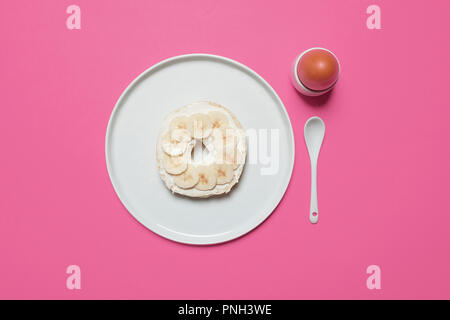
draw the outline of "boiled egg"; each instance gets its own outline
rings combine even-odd
[[[293,76],[292,78],[294,86],[302,93],[311,96],[320,95],[329,91],[333,88],[339,78],[340,70],[340,66],[337,57],[329,50],[321,48],[312,48],[299,55],[294,63],[294,67],[292,72]]]

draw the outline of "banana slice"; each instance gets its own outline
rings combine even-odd
[[[172,138],[176,140],[177,141],[189,142],[191,139],[191,134],[189,130],[185,129],[172,129],[171,132]]]
[[[216,185],[217,178],[216,175],[215,168],[212,166],[207,166],[201,165],[203,166],[198,166],[198,170],[199,180],[195,187],[196,189],[204,191],[213,189]]]
[[[236,148],[232,149],[230,149],[225,152],[224,160],[223,162],[232,166],[233,170],[237,169],[240,165],[245,163],[245,155],[240,151]]]
[[[211,111],[213,112],[209,112],[208,115],[210,117],[212,124],[212,128],[215,129],[219,129],[225,131],[229,126],[229,124],[227,116],[222,112],[216,111]]]
[[[183,173],[187,168],[188,164],[188,160],[185,154],[178,156],[170,156],[166,154],[164,154],[163,163],[163,165],[168,174],[177,175]]]
[[[188,166],[187,170],[183,173],[174,177],[174,181],[176,185],[183,189],[189,189],[193,187],[198,183],[199,179],[199,173],[196,167],[192,165],[188,165]]]
[[[223,148],[228,148],[236,146],[238,141],[238,136],[235,130],[231,129],[232,128],[227,128],[224,135],[222,137],[222,141],[218,141],[219,143],[221,142]]]
[[[191,138],[191,135],[189,131],[185,129],[175,129],[170,131],[163,137],[162,142],[162,148],[167,154],[172,156],[176,156],[180,155],[184,153],[189,142]]]
[[[224,156],[224,163],[231,165],[235,170],[239,165],[239,163],[237,157],[237,153],[238,153],[236,144],[232,146],[229,146],[229,147],[225,149]]]
[[[206,138],[211,134],[212,128],[212,122],[209,116],[205,114],[199,113],[191,116],[191,119],[193,127],[193,137],[197,139],[201,139]]]
[[[213,130],[214,145],[216,160],[219,163],[229,164],[232,165],[233,170],[237,169],[240,165],[245,163],[245,153],[244,153],[238,149],[238,131],[233,130],[228,128],[226,134],[221,136],[219,130]]]
[[[177,129],[187,130],[192,136],[193,132],[193,123],[190,117],[186,116],[178,116],[172,120],[169,126],[170,131]]]
[[[238,138],[234,130],[228,128],[224,134],[221,130],[213,130],[214,138],[214,149],[216,153],[216,158],[217,162],[222,163],[235,163],[234,159],[236,155],[237,143]]]
[[[216,164],[215,168],[217,177],[217,184],[220,185],[228,183],[232,181],[234,175],[233,166],[229,164]]]

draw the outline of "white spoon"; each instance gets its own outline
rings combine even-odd
[[[325,132],[325,125],[321,118],[317,117],[311,117],[306,123],[304,129],[304,134],[307,147],[311,163],[311,191],[310,214],[310,221],[314,224],[318,222],[319,212],[318,213],[317,190],[317,166],[318,158]]]

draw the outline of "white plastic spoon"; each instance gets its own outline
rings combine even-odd
[[[318,158],[320,150],[323,140],[325,132],[325,125],[321,118],[317,117],[311,117],[306,123],[304,129],[304,134],[307,147],[309,154],[311,165],[311,190],[310,213],[310,221],[314,224],[318,222],[319,212],[318,212],[317,189],[317,166]]]

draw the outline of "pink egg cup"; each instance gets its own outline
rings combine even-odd
[[[299,55],[297,57],[294,61],[293,65],[291,69],[291,80],[293,85],[298,91],[304,95],[309,96],[319,96],[324,94],[332,90],[338,81],[339,79],[341,69],[339,61],[334,53],[327,49],[319,47],[316,47],[308,49]],[[309,89],[303,85],[298,76],[297,70],[299,62],[303,55],[308,52],[317,49],[324,50],[332,54],[335,58],[338,63],[338,76],[335,82],[327,89],[318,91]]]

